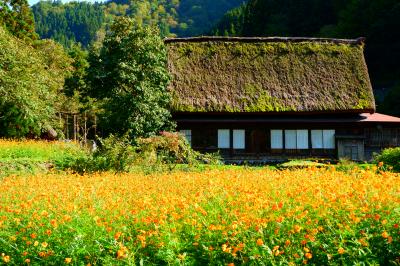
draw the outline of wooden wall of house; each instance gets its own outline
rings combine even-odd
[[[382,150],[386,148],[396,147],[400,147],[400,127],[395,125],[390,126],[376,125],[377,126],[365,128],[365,159],[370,161],[373,157],[374,153],[378,153]]]
[[[178,123],[178,129],[191,129],[191,145],[195,149],[202,152],[214,152],[219,151],[224,158],[232,159],[237,158],[248,158],[256,160],[269,159],[308,158],[327,158],[334,159],[348,157],[346,158],[357,160],[371,160],[373,152],[380,152],[383,148],[400,146],[400,126],[395,125],[381,126],[379,124],[367,125],[359,123],[355,124],[348,123],[346,124],[319,124],[315,123],[311,124],[283,124],[285,123],[270,124],[240,123],[242,124],[228,123],[219,123],[201,124],[193,122],[191,123]],[[282,129],[284,135],[286,129],[308,129],[308,149],[288,149],[284,147],[281,149],[271,149],[271,129]],[[245,149],[218,149],[218,129],[229,129],[231,133],[230,145],[232,148],[232,133],[234,129],[245,129]],[[311,131],[316,129],[335,130],[335,145],[334,149],[316,149],[312,148]]]

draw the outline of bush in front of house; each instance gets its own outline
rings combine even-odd
[[[99,148],[91,154],[80,157],[76,160],[75,164],[70,167],[73,171],[80,173],[105,171],[109,170],[119,172],[128,172],[134,170],[141,170],[148,173],[169,170],[173,170],[178,164],[185,164],[189,166],[195,166],[199,164],[220,164],[220,158],[218,154],[202,154],[192,149],[184,136],[175,132],[162,132],[158,135],[145,138],[137,138],[134,142],[128,137],[119,137],[112,135],[104,139],[99,139]]]
[[[390,170],[390,169],[396,172],[400,172],[400,147],[395,147],[397,148],[391,148],[385,149],[379,154],[375,155],[374,159],[376,163],[383,163],[382,167],[386,170]]]

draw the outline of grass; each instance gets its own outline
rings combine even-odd
[[[30,174],[47,172],[48,170],[53,168],[61,170],[65,169],[74,159],[85,154],[85,153],[76,143],[39,141],[31,140],[22,141],[2,140],[0,138],[0,177],[15,174],[21,174],[25,173]]]

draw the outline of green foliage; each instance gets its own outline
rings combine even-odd
[[[212,35],[223,36],[241,36],[243,33],[244,17],[246,6],[247,5],[243,4],[242,5],[229,11],[226,13],[224,15],[216,25],[214,29],[211,31]]]
[[[243,4],[246,0],[220,0],[216,1],[212,0],[180,0],[180,4],[177,10],[178,14],[179,25],[172,32],[177,34],[179,36],[197,36],[209,32],[215,25],[222,16],[228,11]]]
[[[162,135],[138,139],[137,150],[140,155],[136,163],[151,170],[158,169],[163,169],[167,167],[170,171],[180,164],[185,164],[190,166],[196,166],[201,163],[216,165],[220,164],[221,160],[220,156],[216,154],[202,154],[193,150],[185,138],[180,133],[161,132]]]
[[[61,1],[41,1],[32,7],[36,23],[36,30],[41,38],[50,38],[56,40],[65,46],[68,47],[75,42],[80,42],[85,49],[92,43],[97,41],[101,41],[103,35],[108,26],[116,17],[125,16],[131,17],[137,26],[157,26],[162,37],[169,36],[190,36],[203,34],[210,31],[215,24],[222,16],[227,11],[242,4],[245,0],[221,0],[217,1],[207,0],[139,0],[135,1],[125,0],[113,0],[103,3],[72,2],[63,4]]]
[[[131,143],[126,137],[122,138],[111,135],[107,138],[103,139],[99,139],[100,146],[97,150],[92,153],[89,153],[85,156],[78,157],[69,167],[72,170],[82,174],[86,172],[113,171],[119,172],[128,171],[132,168],[134,161],[136,157],[136,153],[134,147]]]
[[[55,120],[55,114],[60,104],[64,99],[62,92],[64,77],[70,72],[70,60],[61,46],[50,40],[42,41],[36,41],[33,47],[7,33],[1,26],[0,29],[0,136],[19,137],[28,135],[35,136],[39,136],[44,132],[52,128],[56,128],[58,124]]]
[[[379,108],[381,111],[387,114],[391,114],[400,117],[400,107],[399,109],[400,103],[400,83],[391,88],[385,97],[381,105]]]
[[[7,176],[13,174],[31,174],[47,172],[52,169],[59,170],[63,170],[69,168],[77,159],[85,156],[86,152],[74,143],[53,142],[37,141],[19,141],[1,140],[0,138],[0,177]]]
[[[324,163],[318,162],[319,161],[303,160],[291,160],[289,161],[278,165],[279,168],[284,169],[286,168],[291,169],[297,169],[313,167],[324,167],[328,166]]]
[[[72,96],[77,92],[85,92],[87,89],[86,80],[86,74],[89,64],[87,60],[88,52],[83,50],[81,46],[75,44],[68,50],[68,54],[73,61],[71,65],[73,68],[71,75],[66,78],[64,88],[65,92],[68,96]]]
[[[28,41],[36,40],[38,37],[35,31],[34,21],[33,16],[28,4],[27,0],[0,0],[0,27],[3,26],[12,34],[18,38]]]
[[[170,130],[173,126],[169,120],[171,116],[168,109],[170,97],[166,89],[170,79],[167,67],[167,59],[165,46],[156,29],[152,28],[133,27],[134,21],[127,18],[117,18],[111,27],[98,54],[91,53],[89,74],[90,86],[90,94],[94,97],[104,100],[105,113],[100,122],[105,132],[121,135],[128,134],[131,138],[152,136],[163,130]]]
[[[94,152],[85,156],[81,156],[76,158],[75,162],[69,165],[70,169],[81,174],[88,172],[111,171],[121,172],[140,171],[149,173],[172,170],[181,164],[186,164],[189,168],[203,163],[215,165],[220,164],[220,157],[214,154],[201,154],[191,149],[185,138],[178,133],[162,132],[161,135],[137,139],[135,145],[127,136],[119,137],[112,135],[104,139],[99,139],[100,143],[99,148]]]
[[[73,2],[64,4],[60,1],[40,1],[32,7],[32,10],[35,18],[36,26],[36,30],[42,39],[49,38],[53,39],[67,47],[71,46],[76,42],[80,43],[83,47],[87,47],[92,41],[96,40],[97,31],[102,27],[105,20],[105,16],[102,5],[97,3],[94,4],[85,2]]]
[[[392,170],[396,172],[400,172],[400,147],[396,147],[398,148],[390,148],[383,150],[379,155],[378,153],[373,160],[377,163],[383,163],[383,167],[388,170]]]

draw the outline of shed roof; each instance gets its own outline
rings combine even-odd
[[[359,113],[375,111],[375,104],[371,85],[363,53],[363,38],[353,40],[310,38],[281,38],[277,37],[265,38],[200,37],[196,38],[177,38],[165,40],[168,52],[168,67],[173,79],[169,88],[173,95],[172,110],[176,112],[244,112],[248,113],[263,112],[349,112]]]

